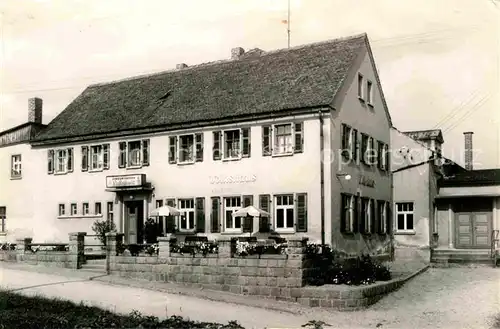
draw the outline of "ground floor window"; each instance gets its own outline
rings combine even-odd
[[[6,229],[6,207],[4,206],[2,207],[0,207],[0,233],[5,233]]]
[[[355,232],[354,222],[355,214],[356,197],[354,195],[342,194],[342,198],[341,203],[342,201],[341,216],[342,220],[341,227],[342,232],[347,233],[351,233]]]
[[[59,216],[64,216],[65,214],[65,205],[63,204],[59,204]]]
[[[414,202],[401,202],[396,204],[396,232],[414,232]]]
[[[89,215],[89,203],[83,203],[82,210],[82,214],[85,215]]]
[[[76,203],[72,203],[71,206],[70,210],[70,214],[73,216],[77,215],[77,205]]]
[[[180,220],[180,229],[183,230],[190,230],[194,229],[195,223],[195,212],[194,199],[180,199],[178,200],[179,206],[179,210],[181,210],[183,214],[181,215]]]
[[[276,230],[280,230],[285,231],[294,230],[294,224],[295,220],[294,215],[294,204],[293,195],[275,195],[275,216]]]
[[[234,212],[241,208],[241,196],[235,197],[225,197],[224,200],[224,212],[223,210],[226,231],[236,230],[238,231],[242,229],[241,222],[241,218],[232,216],[233,212]]]

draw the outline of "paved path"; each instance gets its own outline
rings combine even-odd
[[[79,302],[83,300],[90,304],[110,309],[114,311],[127,313],[134,309],[146,314],[161,316],[179,315],[201,321],[209,321],[225,323],[230,320],[237,320],[247,328],[299,328],[309,320],[322,320],[336,328],[416,328],[489,328],[494,316],[500,312],[500,269],[486,268],[466,268],[432,269],[412,280],[399,290],[383,299],[368,310],[356,312],[339,312],[315,309],[297,308],[290,309],[291,313],[221,302],[210,301],[193,297],[148,290],[136,287],[128,287],[112,285],[97,281],[87,281],[88,273],[80,272],[65,276],[1,267],[0,272],[0,288],[19,288],[37,286],[18,291],[27,294],[41,294],[51,297],[61,297]]]

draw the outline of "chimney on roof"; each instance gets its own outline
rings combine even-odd
[[[176,65],[176,69],[180,70],[181,69],[187,68],[188,66],[188,65],[184,63],[181,63]]]
[[[232,48],[231,53],[231,59],[236,60],[240,58],[240,56],[241,56],[245,53],[244,49],[240,47],[235,47],[237,48]]]
[[[473,147],[472,138],[473,132],[464,132],[464,138],[465,144],[464,153],[465,169],[468,170],[473,170]]]
[[[42,122],[42,111],[43,103],[42,99],[41,99],[37,97],[32,97],[34,98],[29,98],[28,103],[28,122],[41,124]]]

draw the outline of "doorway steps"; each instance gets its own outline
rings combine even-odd
[[[85,263],[82,266],[81,270],[88,272],[102,273],[106,273],[106,259],[87,259]]]
[[[492,259],[490,254],[490,250],[486,249],[433,249],[431,255],[431,261],[434,267],[447,267],[451,265],[492,265]]]

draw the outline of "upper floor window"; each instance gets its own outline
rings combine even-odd
[[[296,153],[303,153],[304,144],[303,123],[301,122],[278,124],[270,126],[262,126],[262,150],[263,156],[267,156],[271,155],[275,156],[284,155],[290,155]]]
[[[358,131],[355,129],[345,124],[342,124],[342,154],[344,158],[353,160],[357,160],[357,149]]]
[[[73,170],[73,148],[62,148],[64,149],[48,150],[48,173],[51,174],[55,173],[58,174],[72,172]]]
[[[118,168],[137,168],[149,165],[149,153],[150,155],[149,146],[149,138],[144,140],[140,140],[125,142],[119,142],[119,151]]]
[[[373,105],[373,83],[369,80],[367,80],[367,91],[366,98],[368,105]]]
[[[233,129],[222,131],[217,131],[213,132],[214,143],[213,144],[213,160],[235,160],[240,159],[243,157],[250,157],[250,151],[251,147],[250,140],[250,129],[248,126],[247,128]]]
[[[177,136],[169,136],[169,163],[175,163],[184,164],[193,163],[199,161],[203,161],[203,133],[198,133],[194,134],[189,134]]]
[[[414,202],[402,202],[400,203],[396,203],[396,228],[397,232],[414,232]]]
[[[357,91],[359,99],[364,100],[364,78],[362,74],[358,73],[358,78]]]
[[[371,137],[365,134],[361,134],[361,155],[362,153],[361,159],[365,164],[370,166],[374,164],[375,153],[374,146],[374,139]]]
[[[390,168],[388,167],[389,161],[389,155],[388,145],[384,143],[379,141],[378,144],[378,160],[379,168],[384,171],[386,171]]]
[[[22,177],[22,173],[21,156],[22,155],[18,154],[16,155],[12,155],[11,160],[11,178],[20,178]]]
[[[82,158],[81,168],[83,172],[88,170],[93,171],[100,171],[104,169],[109,169],[110,155],[110,148],[109,144],[100,144],[102,145],[82,146],[81,150],[82,154]]]

